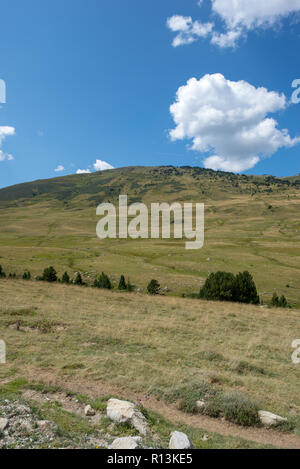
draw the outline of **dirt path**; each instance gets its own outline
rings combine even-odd
[[[125,399],[136,400],[141,399],[145,407],[158,413],[173,423],[183,423],[206,431],[213,432],[226,436],[238,437],[250,441],[258,443],[286,449],[300,449],[300,437],[294,434],[285,434],[278,431],[262,428],[249,428],[241,427],[219,419],[215,419],[200,415],[193,415],[187,414],[177,409],[176,405],[168,404],[157,400],[150,396],[146,396],[141,393],[134,392],[127,389],[110,385],[106,383],[91,381],[83,381],[73,378],[66,379],[55,376],[36,370],[34,376],[31,377],[33,381],[39,381],[52,386],[57,386],[66,391],[71,390],[77,393],[81,393],[95,398],[101,395],[113,395]]]

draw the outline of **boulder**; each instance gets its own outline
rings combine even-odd
[[[279,416],[270,412],[266,411],[259,411],[259,415],[261,423],[266,426],[270,426],[275,425],[281,422],[285,422],[289,421],[285,418]]]
[[[4,431],[8,425],[8,419],[4,418],[0,418],[0,431]]]
[[[110,445],[109,449],[122,450],[132,450],[137,449],[142,441],[141,437],[124,437],[122,438],[118,438],[113,441],[112,445]]]
[[[95,414],[95,410],[90,406],[92,405],[87,405],[84,410],[85,416],[90,417],[94,416]]]
[[[147,422],[145,418],[140,411],[136,408],[135,404],[127,401],[123,401],[116,399],[109,399],[107,407],[107,417],[111,419],[113,422],[122,423],[128,422],[132,424],[142,435],[146,435],[149,431]]]
[[[171,438],[169,444],[169,449],[193,449],[193,446],[186,434],[185,434],[181,432],[175,431],[171,434]]]

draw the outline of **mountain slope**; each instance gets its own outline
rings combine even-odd
[[[152,278],[158,279],[162,286],[168,286],[171,295],[198,292],[206,276],[217,269],[238,272],[246,269],[253,273],[263,300],[269,301],[274,291],[286,295],[293,306],[300,306],[300,176],[280,179],[269,176],[253,176],[237,175],[198,168],[150,167],[131,167],[84,175],[75,175],[17,185],[0,190],[0,261],[6,272],[15,272],[20,276],[26,267],[36,276],[48,265],[53,265],[61,275],[66,269],[71,275],[80,270],[90,282],[98,272],[106,271],[116,283],[123,272],[136,286],[144,289]],[[97,222],[96,207],[101,202],[117,202],[119,194],[128,194],[130,202],[181,202],[188,201],[205,203],[205,247],[198,251],[186,251],[184,240],[98,240],[95,230]]]

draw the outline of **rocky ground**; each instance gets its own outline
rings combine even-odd
[[[95,409],[89,404],[85,404],[75,397],[59,392],[48,395],[32,390],[26,390],[20,399],[14,400],[6,399],[0,403],[0,449],[59,448],[113,449],[162,448],[163,446],[160,436],[150,431],[147,420],[138,406],[130,402],[113,399],[108,400],[107,407],[100,410]],[[192,444],[186,435],[180,432],[172,432],[169,444],[170,448],[192,448]],[[54,420],[46,419],[45,415],[53,414]],[[61,421],[61,427],[56,421]]]

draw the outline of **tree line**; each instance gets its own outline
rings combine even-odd
[[[215,301],[223,301],[243,303],[256,305],[260,304],[260,300],[255,282],[251,274],[247,271],[235,275],[231,273],[218,271],[209,275],[200,291],[198,295],[190,295],[194,298]],[[36,277],[36,280],[52,283],[58,282],[64,284],[71,284],[79,286],[89,286],[84,281],[80,272],[77,272],[73,280],[71,279],[68,272],[64,272],[61,278],[59,278],[56,271],[53,266],[45,268],[41,276]],[[114,288],[111,280],[108,275],[103,272],[96,277],[92,285],[95,288],[112,290]],[[284,295],[278,296],[275,291],[270,304],[275,307],[285,308],[289,306],[288,302]],[[134,291],[134,287],[128,278],[127,282],[123,274],[121,274],[117,289],[120,291],[126,291],[130,292]],[[161,294],[161,287],[159,283],[156,279],[152,279],[147,286],[147,292],[151,295],[157,295]],[[27,281],[31,279],[31,271],[25,270],[21,278]],[[0,278],[7,277],[0,264]],[[16,278],[16,273],[10,273],[8,278]]]

